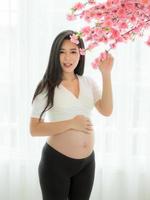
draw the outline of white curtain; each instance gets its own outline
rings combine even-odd
[[[83,24],[75,21],[71,23],[66,20],[66,14],[72,4],[75,0],[58,1],[40,0],[0,0],[0,103],[0,200],[41,200],[41,193],[38,178],[37,170],[42,148],[47,138],[31,137],[29,131],[29,125],[32,97],[36,86],[38,82],[42,77],[47,65],[51,44],[55,36],[61,31],[67,29],[73,29],[78,30]],[[95,126],[95,140],[96,168],[95,180],[93,189],[90,200],[150,200],[150,134],[150,64],[149,53],[150,49],[140,39],[133,43],[120,44],[117,49],[112,51],[115,61],[112,73],[112,77],[114,104],[114,110],[112,116],[108,117],[104,117],[93,110],[92,120]],[[92,60],[99,52],[100,48],[92,53],[87,53],[85,74],[88,74],[96,80],[100,87],[102,87],[100,71],[91,69],[90,64]]]

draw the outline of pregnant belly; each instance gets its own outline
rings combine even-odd
[[[92,152],[94,144],[94,133],[88,134],[84,133],[80,131],[72,130],[68,130],[68,131],[58,134],[54,136],[49,137],[47,141],[48,144],[61,153],[69,157],[74,158],[81,159],[79,158],[84,158],[90,155]]]

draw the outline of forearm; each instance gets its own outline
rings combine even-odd
[[[102,96],[101,101],[101,107],[103,111],[109,115],[112,113],[113,107],[113,99],[112,90],[111,77],[111,73],[104,73],[106,74],[102,74],[103,84]]]
[[[32,126],[29,127],[35,127],[30,130],[32,136],[51,136],[59,134],[72,128],[72,120],[64,120],[66,121],[52,122],[37,122]]]

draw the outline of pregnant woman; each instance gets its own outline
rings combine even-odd
[[[76,32],[69,30],[60,33],[55,39],[52,45],[48,66],[42,79],[39,83],[35,91],[33,98],[30,125],[30,131],[32,136],[48,136],[43,148],[38,170],[39,174],[39,178],[43,199],[44,200],[89,200],[93,185],[95,170],[95,156],[93,148],[94,146],[94,133],[90,117],[92,109],[95,107],[99,113],[105,116],[109,116],[112,112],[112,106],[111,71],[113,63],[113,58],[109,53],[106,58],[99,66],[99,70],[102,74],[103,86],[102,92],[93,79],[88,76],[83,76],[84,68],[85,56],[80,54],[80,48],[84,48],[83,40],[80,37],[79,44],[71,43],[70,36],[77,33]],[[46,115],[49,120],[44,120]]]

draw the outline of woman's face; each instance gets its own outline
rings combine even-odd
[[[63,72],[73,72],[77,66],[80,58],[80,54],[79,49],[77,45],[73,43],[69,40],[65,39],[67,40],[64,40],[62,45],[60,49],[60,63],[63,70]]]

